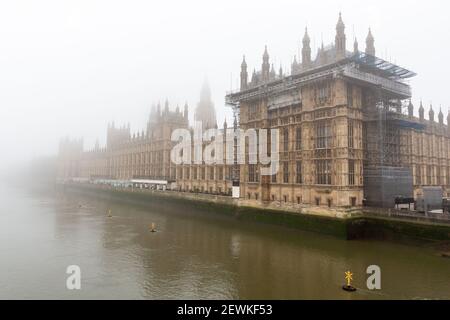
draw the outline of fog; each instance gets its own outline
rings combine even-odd
[[[275,63],[275,69],[289,70],[294,55],[298,55],[305,27],[308,26],[314,56],[323,39],[325,45],[334,41],[336,23],[340,10],[346,25],[347,47],[351,49],[355,35],[363,50],[369,25],[374,35],[377,55],[417,72],[418,76],[412,80],[413,100],[417,111],[419,100],[423,99],[427,112],[431,101],[437,113],[441,104],[445,116],[450,103],[447,78],[450,72],[447,60],[450,45],[448,39],[450,30],[448,18],[449,6],[448,1],[341,1],[329,0],[307,1],[281,0],[273,1],[166,1],[61,1],[29,1],[18,0],[0,2],[0,171],[9,171],[11,166],[38,157],[55,155],[61,136],[84,137],[85,148],[93,147],[97,138],[104,145],[107,123],[113,121],[117,124],[130,122],[132,131],[144,129],[152,104],[169,99],[171,109],[188,102],[192,119],[202,83],[207,78],[211,88],[220,127],[225,117],[231,120],[231,110],[223,104],[226,91],[237,88],[241,61],[245,53],[250,75],[254,67],[260,68],[264,46],[267,45],[271,63]]]

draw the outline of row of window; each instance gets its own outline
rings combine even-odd
[[[450,167],[446,167],[445,178],[442,174],[440,166],[425,165],[423,169],[421,165],[415,165],[415,185],[450,185]]]
[[[330,149],[332,146],[332,139],[333,137],[331,125],[331,120],[324,120],[316,123],[315,128],[315,149]],[[349,148],[354,148],[354,131],[355,125],[354,120],[349,119],[348,124],[348,130],[347,135]],[[302,149],[302,128],[298,126],[295,130],[295,150],[297,151]],[[283,146],[282,151],[286,152],[289,151],[289,128],[284,128],[282,138],[283,136]]]
[[[315,163],[316,168],[315,183],[321,185],[332,185],[332,160],[328,159],[322,160],[316,160]],[[259,182],[259,173],[258,166],[254,164],[250,164],[248,168],[248,182]],[[349,185],[355,185],[355,160],[351,159],[348,162],[348,181]],[[295,180],[295,184],[304,184],[303,177],[302,161],[296,161]],[[289,183],[291,182],[290,178],[289,163],[290,162],[284,161],[281,168],[282,170],[282,183]],[[273,183],[277,183],[277,175],[272,175],[271,182]]]
[[[177,172],[177,178],[180,180],[184,179],[189,180],[189,179],[198,180],[206,180],[206,178],[209,180],[224,180],[224,175],[226,180],[231,180],[232,174],[232,167],[225,167],[227,168],[219,167],[193,167],[191,168],[187,167],[184,168],[179,168]],[[192,172],[192,177],[191,175]]]

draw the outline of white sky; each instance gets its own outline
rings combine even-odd
[[[446,115],[450,102],[448,92],[450,29],[448,14],[450,7],[449,1],[398,1],[328,0],[306,1],[293,0],[249,1],[228,0],[224,1],[190,0],[141,1],[131,0],[123,1],[5,0],[0,3],[0,167],[38,156],[56,153],[59,139],[64,136],[85,137],[85,148],[92,147],[97,137],[104,143],[107,123],[114,120],[116,124],[130,122],[133,131],[143,129],[147,121],[151,104],[167,97],[173,106],[188,101],[191,115],[198,100],[200,88],[206,76],[209,80],[220,124],[232,113],[223,103],[226,91],[237,87],[242,55],[246,55],[250,75],[254,67],[260,68],[263,48],[267,44],[271,60],[278,70],[280,63],[287,69],[298,50],[306,24],[311,35],[314,56],[322,38],[326,45],[334,40],[336,23],[340,10],[346,25],[347,47],[352,49],[354,34],[358,39],[362,50],[365,46],[365,39],[369,25],[374,35],[378,55],[420,74],[412,82],[414,102],[417,111],[418,101],[422,98],[427,107],[432,101],[436,115],[441,104]]]

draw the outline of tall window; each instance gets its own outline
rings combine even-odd
[[[223,180],[223,167],[219,167],[217,168],[218,172],[218,180]]]
[[[353,87],[352,85],[348,83],[347,86],[347,103],[348,107],[353,107]]]
[[[296,130],[296,150],[301,150],[302,148],[302,129],[301,127],[297,127]]]
[[[275,174],[271,176],[271,182],[273,183],[277,183],[277,174]]]
[[[350,148],[354,148],[354,121],[350,119],[348,121],[348,147]]]
[[[323,82],[319,87],[317,96],[319,104],[323,104],[327,102],[330,96],[331,89],[330,84],[329,82]]]
[[[431,185],[432,183],[431,179],[432,175],[432,169],[431,165],[427,165],[426,170],[426,181],[427,179],[426,183],[427,185]]]
[[[190,178],[190,167],[186,167],[185,170],[185,175],[187,180],[191,179]]]
[[[197,172],[197,167],[193,167],[193,179],[196,180],[198,179]]]
[[[201,166],[201,180],[205,180],[205,170],[207,169],[203,166],[202,168]]]
[[[422,184],[420,165],[416,165],[415,168],[415,184],[418,185],[422,185]]]
[[[320,121],[316,123],[316,149],[326,149],[331,147],[331,133],[330,122],[331,121],[328,120],[324,121]]]
[[[215,179],[214,172],[214,167],[210,167],[209,170],[209,180],[213,180]]]
[[[283,132],[283,151],[285,152],[289,151],[289,129],[287,128],[285,128]]]
[[[302,161],[297,161],[296,164],[296,182],[297,184],[301,184],[303,183],[302,170]]]
[[[285,183],[289,183],[289,163],[287,162],[283,162],[283,182]]]
[[[256,164],[249,164],[248,167],[248,182],[256,182]]]
[[[226,180],[231,180],[232,178],[232,168],[231,166],[227,166],[226,169]]]
[[[322,185],[331,185],[331,160],[316,160],[316,183]]]
[[[355,161],[353,159],[349,159],[351,160],[348,160],[348,169],[349,185],[355,185]]]

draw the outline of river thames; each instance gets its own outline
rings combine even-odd
[[[243,221],[195,208],[159,206],[146,207],[60,192],[38,192],[12,187],[0,186],[0,299],[268,299],[450,299],[450,259],[443,258],[429,245],[408,245],[378,241],[347,241],[327,236],[281,227]],[[70,264],[81,267],[81,290],[67,290],[66,285],[66,269]],[[369,291],[366,286],[368,265],[378,265],[381,269],[381,290]],[[343,292],[344,273],[350,269],[354,275],[354,286],[359,289],[354,293]],[[149,227],[154,222],[158,231],[152,234]],[[112,218],[107,214],[111,208]]]

